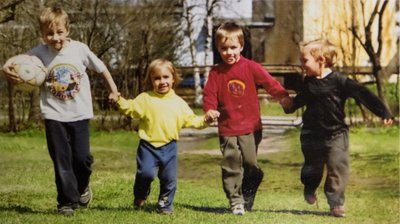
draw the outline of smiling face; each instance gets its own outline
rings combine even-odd
[[[39,22],[42,39],[50,46],[54,49],[58,51],[65,47],[68,42],[67,38],[69,34],[69,21],[68,14],[61,8],[56,6],[54,7],[49,7],[44,9],[41,14],[39,18]]]
[[[173,75],[171,71],[168,67],[160,65],[161,66],[156,67],[151,75],[151,80],[154,92],[161,94],[165,94],[169,92],[173,88],[175,80]]]
[[[50,26],[46,28],[43,28],[42,33],[42,37],[45,42],[50,46],[56,50],[59,51],[66,45],[69,32],[67,28],[66,28],[64,24],[55,24],[52,26]]]
[[[222,59],[226,64],[231,65],[236,63],[239,61],[241,52],[243,49],[243,47],[238,38],[229,38],[231,39],[220,40],[217,45],[218,46],[217,48],[220,55]]]
[[[302,63],[302,67],[304,71],[307,76],[319,76],[322,74],[323,68],[323,61],[321,57],[316,57],[312,55],[309,47],[305,47],[302,51],[301,54],[300,59]]]

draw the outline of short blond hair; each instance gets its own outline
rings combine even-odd
[[[69,30],[69,19],[68,15],[61,7],[57,6],[52,6],[54,7],[48,7],[43,10],[39,18],[39,23],[41,32],[42,32],[46,29],[54,27],[60,25],[64,25],[68,32]]]
[[[159,67],[166,67],[171,73],[174,79],[174,83],[173,87],[174,89],[181,80],[181,78],[180,74],[171,61],[170,61],[166,59],[160,58],[152,61],[149,66],[147,71],[146,76],[143,82],[144,90],[148,91],[153,89],[152,79],[151,78],[152,76],[156,71]]]
[[[221,24],[216,31],[215,36],[215,44],[218,48],[218,44],[222,42],[223,43],[227,41],[228,40],[232,40],[236,38],[238,39],[242,47],[244,46],[244,34],[243,30],[241,26],[234,22],[226,22],[222,24]]]
[[[308,42],[304,42],[300,43],[300,53],[304,53],[306,47],[309,49],[310,53],[315,59],[321,56],[325,58],[326,63],[326,67],[331,68],[329,67],[333,67],[336,63],[337,57],[337,51],[336,46],[329,41],[330,40],[322,39],[317,39]]]

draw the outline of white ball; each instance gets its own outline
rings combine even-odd
[[[47,70],[40,59],[37,57],[32,55],[28,55],[24,54],[25,55],[18,55],[13,58],[13,62],[14,70],[19,76],[23,81],[23,82],[17,84],[16,87],[18,90],[27,91],[31,91],[39,86],[43,84],[47,76]]]

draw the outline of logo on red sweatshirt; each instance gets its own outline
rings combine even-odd
[[[227,85],[228,89],[228,93],[229,92],[231,96],[236,97],[240,97],[244,95],[245,87],[246,89],[245,83],[239,80],[230,80]]]

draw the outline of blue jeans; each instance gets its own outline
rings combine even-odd
[[[90,153],[89,136],[89,120],[84,120],[72,122],[62,122],[45,119],[45,126],[48,150],[54,166],[55,174],[55,179],[57,190],[57,200],[59,206],[67,205],[70,206],[74,206],[78,203],[80,196],[88,185],[90,176],[92,172],[91,167],[94,159]]]
[[[176,190],[177,182],[177,145],[175,141],[173,141],[163,146],[156,148],[149,143],[143,140],[141,140],[139,144],[136,158],[137,162],[137,171],[133,190],[135,199],[146,199],[150,191],[151,183],[155,178],[157,173],[160,183],[160,191],[158,199],[158,209],[161,211],[173,211],[173,201]]]

